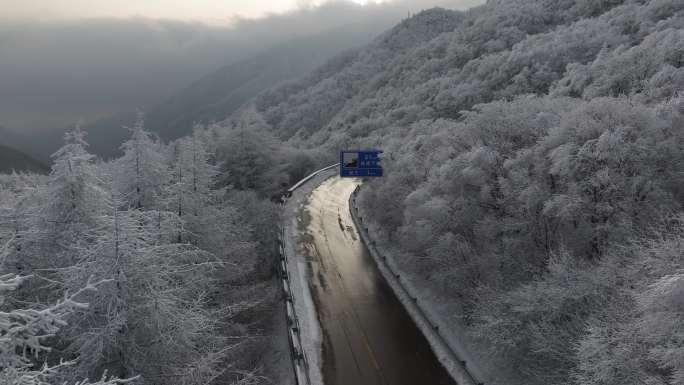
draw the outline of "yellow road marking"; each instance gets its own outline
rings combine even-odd
[[[378,363],[374,354],[369,344],[369,342],[366,337],[365,333],[361,333],[363,343],[367,350],[369,355],[371,358],[373,365],[377,371],[380,371],[379,363]]]

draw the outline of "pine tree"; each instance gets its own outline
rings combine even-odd
[[[78,263],[62,272],[66,287],[79,287],[92,276],[96,279],[112,279],[109,283],[90,295],[90,308],[78,312],[66,335],[67,340],[72,341],[69,351],[81,358],[76,367],[81,376],[96,376],[105,371],[121,377],[139,375],[148,384],[186,384],[205,383],[218,373],[215,360],[219,359],[226,342],[217,334],[216,323],[221,314],[211,314],[207,311],[205,293],[212,283],[206,272],[220,265],[210,254],[193,246],[174,242],[181,221],[174,213],[154,210],[134,210],[122,211],[115,209],[105,225],[95,233],[91,248],[81,251]]]
[[[50,306],[41,309],[29,308],[0,311],[0,368],[0,383],[5,384],[38,385],[47,385],[52,384],[54,379],[60,376],[60,372],[76,363],[73,361],[61,361],[57,364],[51,365],[46,364],[41,365],[36,363],[36,359],[43,356],[51,350],[43,341],[53,336],[62,328],[66,326],[66,318],[77,309],[87,309],[88,305],[76,299],[89,291],[95,291],[98,285],[88,282],[85,287],[70,295],[65,295],[63,299]],[[0,304],[3,304],[6,293],[15,290],[28,278],[10,274],[0,276]],[[122,380],[109,377],[105,372],[99,381],[93,383],[83,380],[71,382],[77,385],[110,385],[127,383],[136,379]],[[9,244],[5,244],[5,250],[0,252],[6,252]]]
[[[53,155],[54,162],[43,201],[45,204],[40,215],[45,222],[44,228],[49,228],[59,244],[64,245],[78,241],[80,233],[87,229],[97,225],[98,218],[107,211],[110,205],[104,182],[101,178],[98,167],[93,163],[94,156],[87,152],[88,145],[85,139],[85,135],[80,126],[76,126],[65,134],[65,145]]]
[[[133,127],[129,129],[131,134],[129,139],[121,146],[124,155],[116,161],[114,168],[116,175],[114,176],[115,188],[124,198],[124,204],[128,207],[139,209],[152,209],[160,207],[158,200],[162,195],[162,188],[168,181],[168,173],[164,153],[165,149],[163,144],[149,132],[144,129],[144,120],[141,114]]]
[[[65,133],[65,144],[53,156],[54,162],[51,172],[46,181],[33,188],[28,188],[22,191],[13,209],[8,212],[14,240],[14,253],[8,256],[6,267],[25,274],[34,274],[38,269],[42,270],[40,274],[50,277],[54,274],[54,270],[73,265],[73,255],[67,250],[77,243],[83,247],[89,231],[99,226],[101,217],[110,209],[111,204],[108,191],[100,169],[93,161],[94,156],[88,152],[84,133],[78,125]],[[21,290],[25,292],[28,287],[44,282],[32,280],[30,284],[24,285]],[[52,299],[60,292],[53,290],[47,290],[48,298]]]
[[[196,126],[192,136],[177,140],[173,146],[173,154],[172,181],[167,187],[165,200],[167,210],[173,211],[183,220],[190,239],[185,240],[179,235],[178,242],[189,241],[196,245],[206,246],[207,231],[216,231],[211,227],[220,207],[219,202],[226,190],[216,188],[216,179],[218,175],[218,169],[213,163],[212,155],[207,149],[206,133],[202,127]]]

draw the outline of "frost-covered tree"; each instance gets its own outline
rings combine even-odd
[[[682,216],[668,217],[646,236],[638,236],[624,246],[614,248],[598,265],[583,273],[586,282],[592,283],[594,292],[605,297],[600,306],[592,311],[584,333],[576,347],[578,363],[573,378],[579,385],[597,384],[615,385],[628,383],[677,384],[682,381],[677,377],[681,367],[677,360],[681,353],[681,344],[677,342],[681,337],[679,327],[682,315],[678,304],[679,300],[682,241]]]
[[[109,192],[99,166],[94,163],[94,156],[88,152],[84,133],[78,125],[65,133],[65,144],[53,155],[54,163],[50,174],[45,182],[33,188],[28,188],[23,190],[11,214],[18,242],[14,244],[17,252],[11,256],[15,269],[30,273],[36,268],[45,269],[59,268],[68,266],[73,262],[72,257],[66,250],[70,245],[84,241],[87,230],[100,225],[100,219],[110,208]],[[49,270],[40,274],[51,274]]]
[[[217,187],[219,174],[218,167],[214,165],[214,155],[208,151],[207,131],[197,126],[192,136],[178,140],[173,146],[173,157],[172,182],[167,186],[165,199],[167,210],[175,212],[182,221],[183,228],[178,232],[177,243],[188,242],[213,253],[223,261],[236,264],[247,270],[252,269],[262,259],[256,256],[255,242],[245,241],[251,238],[252,228],[251,224],[256,218],[246,218],[241,214],[247,207],[229,199],[228,189]],[[234,276],[236,271],[223,272],[223,280]]]
[[[93,162],[94,156],[87,152],[87,145],[84,132],[77,126],[65,134],[65,145],[53,155],[54,161],[50,178],[47,184],[47,194],[50,198],[45,201],[48,205],[43,213],[45,220],[53,224],[58,229],[64,226],[74,225],[85,228],[96,225],[98,216],[108,209],[108,193],[105,189],[98,167]],[[66,234],[60,233],[61,238]],[[73,240],[68,238],[67,242]]]
[[[98,168],[93,162],[94,156],[87,152],[88,145],[85,139],[85,134],[78,125],[65,134],[65,145],[56,152],[53,156],[54,161],[48,184],[49,205],[45,214],[48,221],[55,222],[58,226],[62,224],[80,224],[84,226],[92,226],[96,224],[95,220],[99,214],[108,209],[101,200],[106,200],[107,192],[103,187],[103,181],[100,177]]]
[[[17,308],[0,310],[0,365],[0,383],[22,385],[49,385],[64,377],[63,372],[68,371],[75,361],[62,361],[54,364],[40,363],[39,358],[43,358],[52,349],[44,343],[67,325],[66,319],[78,309],[85,309],[89,306],[77,298],[89,291],[96,291],[98,285],[88,282],[85,287],[65,297],[54,304],[40,309],[32,308]],[[0,276],[0,306],[5,307],[5,299],[9,291],[15,290],[26,280],[31,277],[10,275]],[[64,384],[85,385],[111,385],[128,383],[136,379],[126,380],[121,380],[108,376],[105,372],[99,381],[93,382],[82,380],[63,381]],[[8,243],[0,252],[6,253]]]
[[[117,209],[107,217],[105,225],[91,233],[91,246],[86,249],[73,246],[79,258],[75,265],[63,271],[63,279],[67,288],[80,286],[89,279],[111,279],[108,283],[88,296],[89,307],[75,313],[65,335],[70,344],[69,351],[81,358],[75,367],[82,376],[97,376],[105,371],[121,377],[139,375],[148,384],[186,384],[205,383],[221,372],[218,363],[227,344],[216,329],[222,312],[210,313],[206,306],[206,292],[212,286],[208,272],[221,265],[212,255],[188,244],[174,243],[180,220],[174,213],[151,210],[134,210],[122,211]]]
[[[165,200],[167,209],[176,213],[183,221],[191,236],[201,237],[208,228],[212,209],[217,208],[216,204],[225,191],[216,188],[218,174],[218,169],[213,163],[213,154],[208,151],[204,128],[196,127],[192,136],[177,140],[172,146],[172,179],[166,190]],[[182,242],[183,238],[179,235],[178,242]],[[196,244],[197,239],[193,239]]]
[[[639,329],[641,336],[648,346],[648,357],[657,363],[661,370],[670,373],[669,377],[670,383],[677,384],[684,382],[684,331],[681,326],[684,321],[684,273],[673,273],[659,279],[646,290],[638,296],[639,304],[643,315],[639,322]]]
[[[22,222],[23,222],[18,209],[19,203],[19,199],[18,194],[14,193],[7,185],[0,185],[0,244],[5,244],[21,237],[21,233],[23,229]],[[4,257],[0,262],[0,267],[6,267],[5,262],[6,262]]]
[[[269,171],[276,165],[276,152],[275,141],[267,131],[260,131],[248,126],[240,126],[223,132],[218,156],[221,163],[222,180],[223,184],[241,190],[251,189],[264,192],[272,183],[266,178],[270,175]]]
[[[163,186],[169,181],[168,168],[165,158],[165,149],[163,144],[149,132],[145,130],[143,116],[139,115],[137,120],[133,127],[129,128],[130,138],[121,146],[124,153],[122,157],[116,160],[114,167],[114,187],[124,199],[124,205],[136,209],[154,209],[159,207]]]

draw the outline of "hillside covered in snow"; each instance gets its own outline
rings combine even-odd
[[[684,196],[684,100],[679,93],[684,89],[684,2],[671,0],[583,1],[554,0],[493,1],[465,13],[433,8],[407,19],[364,48],[336,58],[308,76],[267,91],[224,124],[228,127],[249,126],[331,161],[342,148],[383,148],[386,177],[367,183],[360,200],[407,272],[440,300],[453,323],[465,328],[490,371],[501,374],[496,383],[543,384],[677,384],[684,378],[681,322],[684,305],[678,295],[684,287],[681,271],[682,207]]]
[[[78,126],[67,132],[62,147],[53,155],[50,175],[0,174],[0,384],[242,384],[292,383],[280,281],[276,279],[277,227],[283,213],[271,200],[313,170],[337,161],[339,149],[382,148],[385,177],[365,182],[357,199],[379,249],[391,252],[405,278],[440,306],[435,309],[464,339],[493,385],[684,384],[684,3],[681,0],[493,0],[464,12],[433,8],[407,18],[368,45],[337,56],[304,76],[258,94],[221,123],[190,127],[190,118],[165,120],[192,134],[167,143],[146,129],[141,116],[121,146],[121,155],[104,162],[89,151],[88,137]],[[188,94],[179,105],[222,114],[234,110],[231,93],[209,77],[200,82],[208,91]],[[272,83],[268,80],[238,98],[241,101]],[[245,71],[259,79],[260,72],[245,63]]]

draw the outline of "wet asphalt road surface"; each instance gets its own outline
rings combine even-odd
[[[308,253],[311,275],[310,284],[323,334],[323,374],[326,385],[456,385],[435,357],[425,339],[383,278],[359,237],[352,221],[348,206],[348,198],[359,182],[354,179],[342,179],[335,177],[324,182],[311,195],[307,207],[310,219],[304,245]]]

